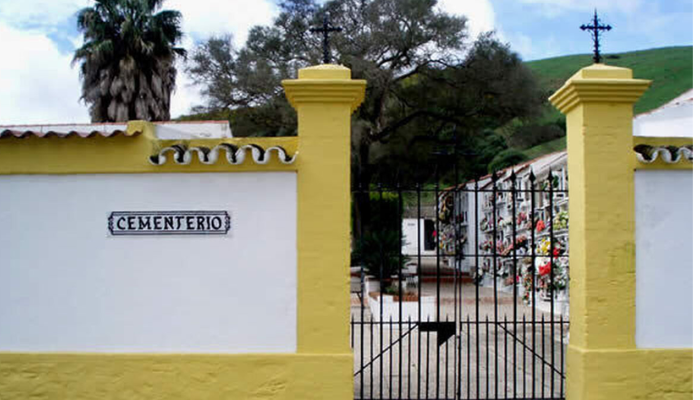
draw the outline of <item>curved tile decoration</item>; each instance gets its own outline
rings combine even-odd
[[[168,161],[168,153],[173,153],[173,158],[176,163],[180,165],[189,165],[195,153],[201,164],[211,165],[216,163],[220,153],[225,153],[226,160],[233,165],[241,165],[245,160],[248,152],[256,164],[264,165],[269,163],[272,157],[272,153],[276,151],[279,161],[283,164],[292,164],[296,159],[297,153],[290,155],[282,146],[273,146],[266,149],[256,144],[250,144],[239,147],[228,143],[222,143],[212,148],[201,146],[188,147],[179,144],[170,146],[163,149],[156,154],[149,157],[149,162],[153,165],[162,165]]]
[[[123,130],[103,131],[94,130],[87,132],[74,131],[60,132],[51,130],[46,132],[42,132],[31,130],[14,130],[7,129],[0,131],[0,138],[15,138],[22,139],[31,136],[35,136],[41,138],[48,138],[52,137],[65,138],[73,136],[78,136],[82,138],[90,138],[96,136],[111,137],[119,135],[130,136],[136,136],[142,133],[137,131],[132,134],[127,134],[127,132]]]
[[[652,163],[660,157],[665,162],[671,164],[678,163],[683,158],[690,162],[693,162],[693,149],[692,145],[678,147],[674,146],[654,146],[641,144],[634,147],[634,149],[638,161],[647,164]]]

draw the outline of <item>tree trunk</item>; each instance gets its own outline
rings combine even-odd
[[[353,241],[359,240],[365,232],[366,226],[364,222],[368,220],[371,209],[370,196],[371,174],[369,164],[370,142],[361,139],[358,150],[358,159],[357,174],[353,191],[353,206],[354,210],[353,231]]]

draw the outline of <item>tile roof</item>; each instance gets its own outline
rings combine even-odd
[[[53,136],[63,138],[71,136],[77,136],[83,138],[88,138],[96,136],[110,137],[118,135],[135,136],[142,132],[128,133],[127,122],[120,123],[68,124],[11,125],[0,125],[0,138],[25,138],[29,136],[34,136],[42,138]],[[158,139],[183,140],[203,138],[209,138],[216,139],[233,137],[229,125],[229,121],[158,121],[152,123],[155,128],[155,134]]]
[[[646,164],[652,163],[659,158],[665,163],[674,164],[679,162],[683,158],[691,162],[693,161],[693,146],[691,145],[678,147],[672,146],[660,146],[638,145],[633,148],[639,161]]]
[[[59,124],[37,125],[14,125],[0,126],[0,138],[25,138],[30,136],[34,136],[42,138],[55,137],[64,138],[72,136],[77,136],[83,138],[89,138],[99,135],[105,137],[110,137],[118,135],[133,136],[139,135],[142,132],[127,133],[127,124],[123,123],[105,123],[101,124]]]
[[[500,179],[507,175],[509,171],[514,171],[516,175],[518,175],[526,171],[529,166],[535,176],[547,171],[547,167],[567,159],[567,150],[557,151],[558,152],[549,153],[527,161],[496,171],[496,176]],[[485,183],[482,189],[490,186],[492,182],[492,173],[475,179],[473,179],[459,185],[460,187],[476,183],[476,182]],[[446,189],[447,190],[453,189],[453,187]]]

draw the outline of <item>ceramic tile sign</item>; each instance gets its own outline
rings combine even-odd
[[[112,236],[137,235],[227,235],[231,226],[231,218],[227,211],[114,211],[108,215],[107,226]]]

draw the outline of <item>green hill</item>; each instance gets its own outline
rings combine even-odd
[[[633,69],[635,78],[648,79],[653,81],[652,85],[635,106],[635,114],[646,112],[659,107],[682,94],[693,87],[693,46],[683,46],[681,47],[670,47],[605,55],[603,62],[608,65],[620,66]],[[565,56],[533,61],[526,63],[536,75],[545,91],[550,95],[565,83],[567,79],[580,69],[592,63],[590,54]],[[558,139],[524,150],[525,154],[532,158],[553,151],[557,151],[565,148],[565,140]],[[549,106],[541,122],[552,122],[561,116],[553,107]]]

